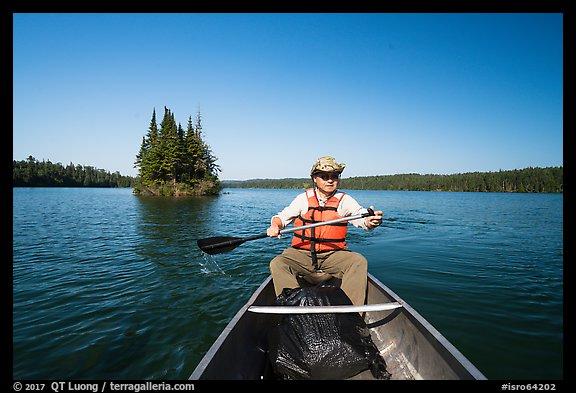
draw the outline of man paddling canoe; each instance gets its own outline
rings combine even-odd
[[[341,287],[355,306],[364,304],[367,281],[367,260],[362,254],[348,250],[346,245],[347,221],[316,227],[294,232],[292,244],[270,262],[270,268],[276,295],[280,294],[284,288],[299,288],[298,275],[307,276],[321,273],[328,274],[342,280]],[[337,163],[333,157],[326,156],[318,159],[312,167],[310,173],[314,186],[295,197],[291,203],[271,219],[271,224],[267,231],[268,237],[279,237],[281,230],[293,222],[296,227],[340,218],[352,215],[368,213],[368,209],[362,207],[353,197],[337,190],[340,176],[345,167],[344,163]],[[382,211],[374,211],[374,215],[349,221],[352,225],[370,231],[382,224]]]

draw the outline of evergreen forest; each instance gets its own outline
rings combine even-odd
[[[39,161],[30,155],[26,160],[17,161],[13,159],[13,187],[132,187],[134,178],[122,175],[118,172],[111,173],[103,169],[98,169],[92,166],[75,165],[71,163],[64,167],[61,163],[53,163],[49,160],[45,160]]]
[[[201,116],[199,111],[193,123],[191,115],[188,119],[186,130],[180,124],[176,124],[174,113],[164,106],[164,114],[161,122],[158,127],[154,108],[147,133],[142,139],[141,147],[135,159],[134,167],[139,169],[139,175],[134,186],[134,193],[160,196],[203,195],[215,195],[219,193],[221,186],[218,176],[220,169],[216,163],[217,159],[203,139]]]
[[[339,188],[344,189],[367,190],[394,190],[427,191],[478,192],[507,192],[530,193],[563,193],[563,166],[557,167],[538,168],[531,167],[523,169],[508,170],[495,172],[475,172],[444,175],[427,174],[423,175],[413,173],[404,174],[342,178]],[[223,181],[223,187],[234,188],[277,188],[300,189],[311,187],[313,184],[311,178],[286,178],[284,179],[255,179],[240,181]]]

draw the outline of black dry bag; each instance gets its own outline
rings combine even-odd
[[[288,380],[315,379],[347,379],[369,368],[374,377],[378,379],[389,379],[390,375],[386,370],[386,364],[372,340],[365,322],[359,313],[284,314],[280,323],[268,333],[268,349],[270,362],[276,378]],[[306,306],[351,305],[351,301],[341,288],[324,283],[313,287],[286,289],[278,296],[275,304],[286,306]]]

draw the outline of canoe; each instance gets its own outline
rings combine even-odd
[[[385,361],[392,380],[482,380],[486,378],[463,354],[407,303],[369,272],[366,309],[362,311],[373,341]],[[281,314],[264,312],[265,308],[260,307],[273,305],[276,298],[270,275],[231,320],[199,363],[191,375],[189,380],[250,380],[273,379],[274,377],[267,355],[267,332],[281,320]],[[366,370],[350,379],[374,379],[370,371]]]

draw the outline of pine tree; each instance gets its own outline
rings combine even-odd
[[[184,171],[185,174],[184,179],[187,181],[194,179],[196,175],[194,171],[194,164],[197,158],[195,153],[198,140],[197,142],[196,132],[192,123],[192,115],[188,119],[188,126],[186,129],[186,133],[184,137],[184,162],[185,160]]]
[[[174,185],[177,183],[177,176],[180,166],[181,160],[179,152],[180,150],[178,133],[173,113],[169,109],[165,107],[165,113],[161,125],[159,135],[159,143],[162,154],[161,155],[161,164],[160,168],[161,174],[161,180],[168,182],[169,180]]]
[[[139,167],[139,173],[141,178],[146,182],[154,183],[158,177],[160,172],[160,158],[158,142],[158,128],[156,118],[155,108],[153,111],[152,117],[148,131],[145,137],[143,137],[140,149],[135,162],[134,167]]]
[[[198,142],[198,146],[197,146],[199,157],[196,161],[196,165],[195,166],[197,174],[200,178],[206,178],[217,177],[217,173],[220,172],[219,166],[215,164],[216,159],[213,155],[209,145],[208,145],[203,141],[201,133],[202,131],[201,116],[200,111],[197,111],[195,127]]]

